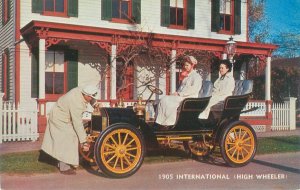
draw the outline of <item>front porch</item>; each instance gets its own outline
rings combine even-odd
[[[179,82],[178,75],[180,71],[180,59],[186,55],[194,55],[200,64],[196,68],[205,80],[213,80],[218,76],[213,71],[219,60],[228,58],[225,49],[227,40],[222,40],[198,38],[150,33],[139,31],[129,31],[81,26],[37,21],[33,21],[20,30],[31,52],[31,59],[33,76],[31,82],[32,98],[37,98],[39,111],[38,116],[39,132],[45,131],[47,113],[59,96],[65,93],[72,87],[85,85],[91,83],[97,84],[101,90],[101,102],[112,106],[121,97],[130,102],[137,99],[141,95],[148,97],[149,93],[144,87],[148,84],[152,84],[162,89],[165,95],[175,92]],[[277,47],[273,45],[242,42],[236,42],[236,50],[234,58],[234,75],[236,80],[245,79],[251,79],[254,69],[255,73],[266,72],[265,89],[265,114],[260,119],[266,127],[266,131],[270,130],[272,123],[270,85],[271,53]],[[62,61],[64,65],[59,72],[63,72],[63,88],[57,95],[55,86],[50,88],[54,93],[49,93],[47,86],[49,63],[47,52],[58,52],[58,56],[63,53]],[[152,98],[159,99],[160,95]],[[244,119],[249,119],[246,115]],[[23,100],[15,100],[19,102]]]

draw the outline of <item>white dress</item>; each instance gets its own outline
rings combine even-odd
[[[178,108],[182,100],[186,98],[198,97],[198,95],[202,85],[202,77],[194,70],[188,74],[188,76],[183,79],[182,83],[177,91],[179,95],[180,96],[169,95],[171,96],[164,96],[160,101],[157,108],[157,112],[156,123],[160,124],[161,125],[174,125],[176,121],[177,112],[177,108]]]
[[[212,96],[210,100],[208,105],[204,111],[199,115],[199,119],[207,119],[209,115],[210,110],[214,111],[219,110],[221,110],[223,107],[224,99],[225,101],[226,97],[231,96],[234,90],[235,86],[235,82],[233,76],[231,76],[231,73],[227,73],[223,79],[220,77],[215,81],[212,93]]]

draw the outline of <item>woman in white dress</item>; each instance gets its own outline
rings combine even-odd
[[[222,60],[219,67],[219,72],[220,76],[214,83],[214,85],[211,98],[208,105],[204,111],[199,115],[199,119],[207,119],[211,110],[212,111],[222,110],[225,98],[232,95],[235,87],[235,82],[231,72],[232,66],[232,64],[227,60]]]
[[[176,92],[171,95],[167,96],[164,96],[160,101],[157,108],[157,112],[156,123],[160,125],[161,126],[167,126],[174,125],[176,121],[177,112],[177,108],[178,108],[182,100],[186,98],[193,98],[197,97],[202,85],[202,78],[194,69],[195,65],[197,64],[197,60],[192,56],[187,56],[184,60],[183,70],[184,70],[181,75],[184,77],[180,86]]]

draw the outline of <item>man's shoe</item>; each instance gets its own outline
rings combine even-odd
[[[66,175],[76,175],[76,171],[74,169],[70,168],[70,169],[64,171],[60,171],[61,174]]]

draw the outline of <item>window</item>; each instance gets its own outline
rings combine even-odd
[[[138,23],[138,25],[141,21],[141,0],[102,0],[101,3],[101,16],[102,20],[106,20],[115,22],[126,23]]]
[[[195,11],[195,0],[161,0],[161,26],[164,26],[172,28],[185,29],[194,29]]]
[[[32,0],[32,12],[34,13],[38,13],[49,16],[60,16],[65,17],[69,16],[72,17],[77,17],[78,15],[78,0]]]
[[[170,0],[170,25],[172,26],[176,26],[183,27],[184,25],[184,14],[186,14],[184,7],[184,0]]]
[[[2,72],[1,74],[2,76],[1,91],[4,93],[3,100],[8,100],[9,98],[10,81],[9,63],[9,54],[7,50],[2,54],[2,69],[1,67]]]
[[[232,1],[230,0],[220,0],[220,31],[228,32],[232,32],[232,27],[233,19],[232,12],[233,10],[232,5]]]
[[[130,9],[131,1],[129,0],[112,0],[112,18],[115,19],[123,19],[127,21],[131,18],[131,13]]]
[[[212,0],[212,12],[211,29],[214,33],[215,32],[230,34],[241,34],[241,0]]]
[[[44,0],[44,13],[46,14],[50,14],[48,15],[52,14],[61,15],[59,14],[63,15],[66,15],[66,1],[64,0]]]
[[[66,65],[64,61],[64,52],[60,51],[47,51],[46,53],[45,74],[45,91],[46,95],[57,95],[64,94],[66,91]]]
[[[2,24],[4,25],[9,21],[10,15],[10,2],[12,1],[8,0],[2,0]]]

